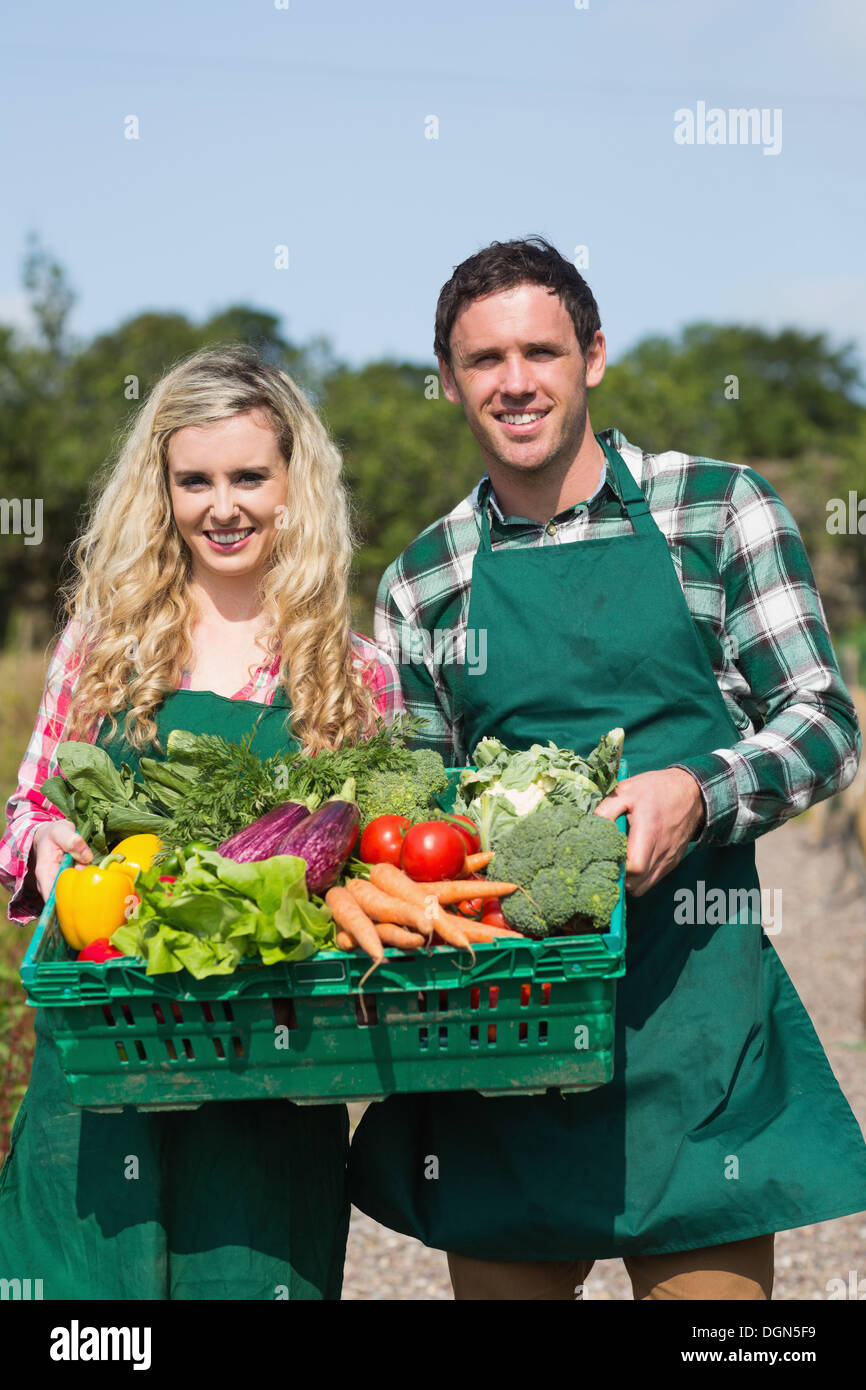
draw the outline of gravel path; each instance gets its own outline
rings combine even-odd
[[[862,1128],[866,1126],[866,875],[855,853],[837,841],[819,845],[816,827],[807,818],[784,826],[755,843],[762,887],[782,889],[782,928],[771,938],[809,1013],[836,1076]],[[345,1300],[444,1300],[452,1298],[445,1254],[378,1225],[353,1209],[343,1292]],[[828,1299],[827,1281],[840,1278],[848,1289],[862,1279],[860,1298],[866,1297],[866,1212],[777,1234],[774,1300]],[[632,1299],[631,1286],[621,1260],[597,1261],[587,1281],[585,1299]],[[355,1124],[365,1107],[350,1107]]]

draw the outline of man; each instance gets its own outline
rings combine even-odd
[[[428,718],[426,742],[462,764],[485,733],[517,748],[548,739],[586,754],[610,727],[624,726],[629,775],[597,810],[604,816],[628,815],[626,975],[618,982],[614,1080],[587,1093],[486,1099],[475,1093],[395,1097],[367,1109],[350,1158],[353,1201],[372,1217],[447,1252],[456,1298],[573,1298],[596,1258],[624,1257],[636,1299],[769,1299],[772,1287],[774,1231],[866,1210],[866,1145],[800,1001],[759,918],[742,909],[758,889],[753,840],[853,780],[862,746],[854,707],[841,681],[810,567],[794,522],[772,488],[752,469],[674,452],[648,455],[613,429],[592,433],[586,394],[605,374],[605,343],[594,298],[579,273],[544,240],[492,244],[460,265],[438,298],[435,343],[445,395],[464,409],[488,472],[469,497],[420,535],[384,574],[379,596],[375,639],[399,662],[407,708]],[[694,902],[723,901],[726,917],[682,925],[674,914],[685,890]],[[445,628],[474,662],[439,662],[432,634]]]

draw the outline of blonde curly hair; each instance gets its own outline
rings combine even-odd
[[[94,482],[86,531],[70,549],[76,575],[61,591],[67,613],[87,635],[70,710],[69,738],[82,737],[100,715],[108,718],[114,738],[118,712],[128,704],[123,734],[139,753],[158,738],[153,712],[194,657],[191,635],[196,608],[189,587],[193,559],[174,522],[168,483],[168,443],[185,426],[207,424],[256,409],[267,411],[288,468],[283,512],[260,591],[268,654],[280,658],[280,680],[291,700],[285,728],[306,753],[338,747],[372,731],[377,721],[372,693],[353,657],[349,599],[349,575],[356,539],[341,473],[342,457],[308,399],[286,373],[268,365],[252,347],[235,345],[197,352],[174,366],[156,385],[123,436],[116,458],[109,460]]]

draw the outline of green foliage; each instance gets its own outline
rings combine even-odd
[[[363,631],[372,633],[372,612],[378,580],[386,567],[422,529],[450,511],[471,489],[484,471],[475,442],[461,412],[442,396],[427,398],[439,385],[434,369],[391,362],[378,362],[356,371],[341,367],[326,381],[321,398],[321,413],[343,454],[347,479],[354,496],[356,519],[364,546],[358,558],[357,622]]]
[[[854,397],[860,379],[852,345],[833,350],[822,333],[808,334],[789,328],[774,335],[753,327],[697,323],[684,329],[677,341],[655,336],[645,339],[607,370],[603,383],[592,392],[590,407],[596,429],[613,423],[649,451],[676,449],[703,456],[746,463],[758,459],[794,459],[806,451],[838,443],[854,431],[865,413]]]
[[[195,349],[237,340],[255,343],[269,360],[285,368],[312,396],[343,453],[359,533],[353,625],[371,634],[373,603],[380,574],[416,534],[457,505],[485,470],[461,410],[444,399],[434,366],[380,360],[355,370],[335,361],[328,341],[320,337],[300,347],[281,336],[278,315],[243,304],[230,305],[198,323],[178,312],[144,311],[86,342],[70,342],[65,326],[74,295],[61,265],[31,237],[22,272],[37,332],[28,342],[0,323],[0,473],[5,497],[43,499],[42,543],[25,545],[23,536],[6,535],[0,548],[0,646],[7,640],[9,613],[33,615],[36,636],[48,640],[53,624],[57,585],[69,546],[81,530],[88,498],[135,410],[165,370]],[[696,323],[674,338],[648,337],[612,365],[589,401],[594,428],[617,424],[631,440],[651,450],[679,449],[710,457],[750,463],[770,481],[794,513],[812,559],[831,626],[846,629],[866,606],[866,550],[859,535],[827,535],[827,499],[861,488],[866,419],[852,347],[832,347],[823,333],[807,334],[792,327],[773,335],[755,327]],[[737,377],[737,399],[726,399],[726,379]]]

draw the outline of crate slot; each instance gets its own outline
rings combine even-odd
[[[427,995],[426,991],[418,991],[418,1010],[422,1013],[427,1011]]]
[[[531,984],[526,982],[521,984],[520,1005],[521,1007],[525,1007],[529,1005],[531,997]]]
[[[222,1005],[224,1016],[227,1021],[234,1021],[234,1016],[231,1004],[226,1001],[220,1001]]]
[[[479,1040],[479,1031],[478,1024],[470,1024],[469,1038],[471,1047],[477,1047]]]
[[[497,1008],[499,995],[499,985],[493,985],[489,987],[489,1006],[491,1010]]]
[[[440,1013],[448,1010],[448,990],[439,990],[439,1001],[438,1005]]]
[[[439,1046],[443,1048],[447,1047],[448,1035],[448,1025],[441,1024],[438,1031],[439,1037]]]
[[[207,1022],[212,1023],[215,1021],[210,1003],[202,1002],[201,1006],[203,1019]]]
[[[221,1060],[224,1060],[226,1055],[221,1038],[216,1036],[212,1039],[217,1057]]]
[[[142,1040],[136,1038],[135,1045],[138,1057],[140,1061],[147,1061],[147,1055]]]
[[[519,1030],[518,1039],[519,1043],[526,1043],[528,1039],[528,1024],[526,1020],[524,1020],[519,1023]]]
[[[171,1060],[176,1061],[178,1060],[178,1054],[174,1043],[171,1038],[165,1038],[164,1042],[168,1056]]]
[[[106,1004],[102,1004],[102,1011],[106,1022],[111,1026],[116,1026],[116,1021],[109,1006]]]
[[[480,1006],[480,988],[476,986],[470,987],[470,1010],[478,1010]]]
[[[497,1030],[497,1024],[488,1024],[487,1037],[488,1045],[492,1046],[496,1044]]]
[[[180,1006],[176,1001],[172,1000],[170,1003],[170,1008],[175,1022],[181,1023],[184,1022]]]
[[[135,1021],[133,1017],[131,1009],[127,1003],[123,1002],[120,1006],[124,1019],[129,1024],[134,1024]]]
[[[543,1007],[549,1004],[551,988],[550,982],[545,982],[540,985],[541,995],[540,1002]]]
[[[244,1057],[244,1052],[242,1042],[239,1036],[234,1035],[231,1040],[237,1057]]]
[[[161,1006],[158,1002],[154,1001],[152,1005],[153,1012],[157,1023],[161,1025],[165,1025],[165,1018],[163,1014]]]
[[[182,1038],[182,1043],[186,1056],[191,1059],[194,1058],[194,1054],[192,1044],[190,1038]]]
[[[419,1029],[419,1046],[421,1050],[426,1050],[428,1047],[428,1028],[422,1025]]]
[[[371,1027],[379,1023],[376,996],[372,995],[363,996],[363,1006],[360,998],[355,995],[354,1004],[356,1021],[359,1027]],[[366,1018],[364,1011],[366,1007]]]
[[[541,1020],[538,1025],[538,1039],[540,1043],[546,1043],[548,1039],[548,1024],[546,1020]]]
[[[128,1057],[124,1044],[118,1040],[115,1040],[115,1044],[121,1064],[128,1064]]]
[[[273,1009],[275,1023],[290,1030],[299,1028],[294,1002],[291,998],[275,998],[271,1001]]]

